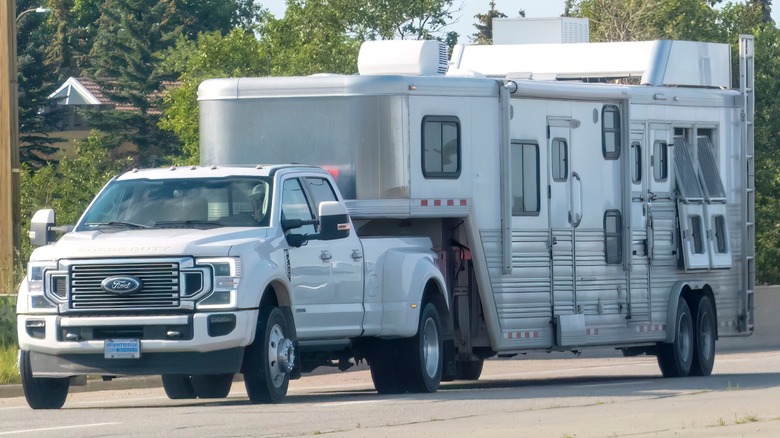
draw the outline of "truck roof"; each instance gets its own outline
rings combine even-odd
[[[240,176],[271,176],[280,170],[289,169],[305,169],[314,172],[326,172],[318,167],[292,164],[272,165],[259,165],[252,166],[173,166],[165,168],[141,169],[134,169],[118,176],[116,180],[151,179],[159,180],[164,179],[195,178],[206,178]]]

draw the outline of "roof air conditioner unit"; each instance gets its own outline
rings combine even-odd
[[[384,74],[397,75],[429,76],[446,74],[448,67],[448,53],[446,44],[440,41],[430,40],[385,40],[381,41],[367,41],[362,44],[358,58],[358,70],[361,75],[379,75]]]

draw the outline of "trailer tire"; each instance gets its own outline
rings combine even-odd
[[[405,364],[409,366],[408,378],[409,376],[408,387],[409,392],[431,393],[436,391],[440,385],[443,366],[443,351],[442,328],[439,312],[433,302],[429,302],[423,306],[417,333],[413,338],[405,340],[405,351],[409,354]]]
[[[479,379],[483,370],[484,363],[484,359],[480,359],[475,361],[460,361],[456,362],[456,378],[460,380],[472,380],[474,381]]]
[[[215,375],[193,375],[191,378],[191,384],[195,394],[198,398],[205,399],[213,399],[226,398],[228,395],[232,386],[233,380],[233,374],[217,374]]]
[[[379,394],[397,394],[405,392],[407,388],[403,385],[403,377],[401,373],[402,362],[399,358],[399,340],[379,340],[372,347],[370,355],[368,359],[373,383],[376,390]]]
[[[67,397],[70,383],[69,378],[41,378],[33,377],[31,366],[29,351],[20,350],[19,366],[24,394],[29,406],[33,409],[58,409],[62,407]]]
[[[196,394],[194,390],[190,376],[186,375],[168,374],[161,375],[164,390],[169,399],[175,400],[182,399],[192,399],[196,398]]]
[[[277,307],[268,307],[261,310],[261,316],[258,321],[254,342],[245,351],[244,375],[245,387],[251,403],[281,403],[286,396],[290,379],[290,373],[294,366],[295,357],[294,344],[287,334],[288,328],[287,320],[283,312]]]
[[[675,332],[674,341],[671,343],[661,343],[658,348],[657,360],[662,373],[664,377],[683,377],[689,374],[693,360],[694,352],[694,328],[690,308],[685,300],[681,296],[678,300],[677,312],[673,329]]]
[[[693,361],[691,366],[690,375],[695,376],[710,376],[714,365],[716,350],[716,343],[715,339],[716,335],[715,312],[711,299],[707,295],[702,295],[696,307],[696,317],[693,325],[696,342],[694,346],[695,352],[693,356]]]

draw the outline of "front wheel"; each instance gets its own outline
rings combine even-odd
[[[24,394],[29,406],[33,409],[58,409],[63,406],[68,394],[70,381],[69,378],[43,378],[33,377],[29,351],[21,350],[19,360],[19,366]]]
[[[191,378],[192,387],[196,396],[202,399],[213,399],[226,398],[230,391],[233,380],[233,374],[218,374],[216,375],[193,375]]]
[[[440,316],[436,307],[433,303],[429,302],[424,307],[421,313],[417,336],[407,340],[407,350],[409,354],[408,364],[409,392],[435,392],[438,388],[441,380],[443,365],[443,346]]]
[[[264,309],[257,325],[255,340],[247,349],[245,353],[244,374],[245,386],[251,403],[281,403],[285,397],[288,389],[291,372],[294,366],[295,355],[293,342],[289,338],[287,332],[287,322],[284,313],[277,307],[269,309]]]
[[[186,399],[194,399],[196,396],[190,376],[186,375],[168,374],[161,375],[161,377],[164,390],[169,399],[173,400]]]
[[[711,375],[715,359],[715,343],[716,333],[715,312],[714,307],[710,298],[706,296],[702,296],[696,308],[696,317],[693,324],[695,339],[695,352],[690,372],[691,376],[707,376]]]
[[[681,296],[678,300],[677,311],[675,321],[675,326],[671,329],[675,330],[674,342],[670,343],[664,343],[660,344],[657,358],[659,366],[664,377],[683,377],[689,374],[693,360],[694,350],[694,331],[691,312],[687,303]]]

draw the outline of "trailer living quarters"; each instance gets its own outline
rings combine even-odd
[[[593,346],[614,346],[629,354],[657,354],[664,376],[707,375],[712,371],[717,337],[750,335],[753,330],[754,248],[753,121],[753,39],[741,38],[739,89],[733,89],[729,45],[675,41],[526,45],[457,46],[447,66],[446,47],[436,42],[385,41],[365,43],[359,57],[360,75],[318,75],[307,77],[218,79],[205,81],[199,89],[202,164],[297,163],[321,165],[335,177],[360,235],[422,235],[432,238],[450,295],[454,357],[445,377],[478,378],[484,358],[533,350],[578,351]]]

